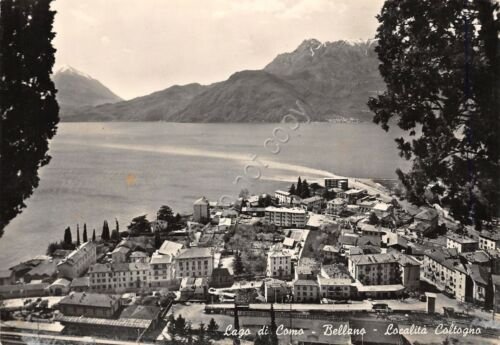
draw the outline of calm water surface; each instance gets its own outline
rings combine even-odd
[[[39,187],[27,202],[27,207],[6,229],[5,235],[0,240],[0,268],[6,268],[22,260],[44,253],[49,242],[62,239],[64,228],[69,225],[75,232],[77,222],[82,227],[86,221],[90,236],[94,227],[99,235],[105,218],[111,223],[117,218],[123,230],[133,216],[147,214],[151,220],[160,206],[166,203],[177,212],[190,212],[194,200],[203,195],[215,200],[223,194],[236,196],[245,183],[243,178],[237,186],[231,182],[239,175],[244,175],[244,168],[256,154],[255,165],[264,164],[269,167],[260,167],[261,178],[250,181],[246,186],[253,194],[285,188],[300,175],[309,181],[320,180],[332,174],[360,177],[395,178],[395,168],[408,166],[398,157],[393,138],[401,134],[396,132],[388,133],[372,124],[337,124],[319,123],[305,124],[295,131],[290,131],[289,141],[282,143],[279,154],[272,154],[264,146],[265,139],[272,137],[277,124],[185,124],[163,123],[62,123],[51,145],[50,152],[53,158],[50,164],[40,171],[41,179]],[[260,171],[251,167],[247,172],[255,177]],[[280,139],[285,140],[284,132],[277,132]],[[269,149],[275,149],[271,142]]]

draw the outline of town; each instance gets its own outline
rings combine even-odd
[[[61,343],[119,343],[200,344],[265,343],[265,334],[274,333],[282,344],[394,344],[441,343],[451,337],[481,337],[480,343],[498,343],[500,332],[494,326],[500,311],[500,233],[496,224],[490,224],[482,230],[461,226],[439,207],[417,207],[396,196],[386,187],[345,178],[328,178],[311,184],[300,178],[287,190],[277,190],[271,194],[253,195],[244,189],[235,203],[224,204],[201,197],[193,203],[192,215],[177,215],[167,206],[162,206],[153,221],[141,216],[134,218],[126,230],[120,230],[117,220],[113,231],[105,221],[100,237],[94,231],[90,237],[84,224],[82,240],[78,226],[75,242],[70,228],[66,229],[63,242],[50,244],[47,253],[0,272],[1,317],[2,339],[6,344],[22,337],[57,340]]]

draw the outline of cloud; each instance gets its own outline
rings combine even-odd
[[[328,12],[333,10],[337,13],[342,13],[348,6],[344,3],[336,3],[330,0],[244,0],[238,1],[218,0],[218,10],[212,13],[215,18],[220,18],[245,14],[266,14],[279,17],[299,19],[310,16],[315,13]]]

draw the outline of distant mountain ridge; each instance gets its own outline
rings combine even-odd
[[[56,71],[53,76],[53,80],[58,91],[57,96],[58,101],[63,113],[70,109],[79,108],[85,106],[95,106],[100,104],[117,102],[123,100],[100,82],[89,75],[77,70],[73,67],[66,65]]]
[[[343,116],[366,120],[371,116],[366,105],[368,98],[384,90],[384,84],[378,70],[378,60],[375,52],[376,40],[350,42],[346,41],[326,42],[311,39],[303,41],[293,52],[280,54],[262,70],[236,72],[227,80],[206,86],[198,84],[178,85],[144,96],[127,101],[109,102],[113,104],[89,105],[67,109],[61,112],[62,121],[160,121],[183,122],[279,122],[288,111],[299,100],[313,121],[323,121]]]

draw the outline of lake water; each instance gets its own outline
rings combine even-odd
[[[289,140],[281,145],[279,153],[271,154],[277,148],[273,142],[264,145],[267,138],[272,138],[276,127],[287,128],[287,125],[269,124],[187,124],[165,123],[62,123],[50,147],[51,163],[40,171],[41,180],[38,188],[27,202],[27,209],[10,223],[0,241],[0,269],[45,252],[48,242],[62,240],[64,228],[69,225],[75,233],[77,223],[82,227],[86,221],[90,236],[94,227],[99,235],[105,218],[112,225],[117,217],[123,231],[133,216],[145,214],[152,220],[158,208],[165,204],[171,206],[175,212],[192,212],[192,201],[203,195],[214,201],[224,194],[236,196],[243,187],[247,187],[252,193],[271,192],[279,188],[287,188],[299,175],[311,182],[319,181],[333,173],[346,176],[381,178],[394,178],[396,167],[407,167],[408,163],[399,159],[393,138],[401,134],[397,132],[387,133],[373,124],[348,124],[318,123],[304,124],[295,131],[289,130]],[[238,175],[245,176],[244,170],[248,163],[268,165],[258,168],[247,168],[248,175],[260,178],[240,179],[237,185],[232,183]],[[284,142],[286,133],[278,129],[276,135]]]

